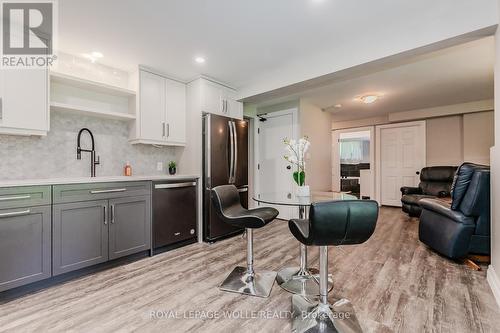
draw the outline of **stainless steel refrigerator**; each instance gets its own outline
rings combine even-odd
[[[247,120],[241,120],[210,114],[204,114],[203,119],[203,199],[204,206],[203,213],[203,237],[205,241],[212,242],[243,232],[243,229],[231,226],[224,222],[216,215],[210,196],[211,189],[219,185],[234,184],[238,189],[242,204],[246,209],[248,207],[248,130],[249,124]]]

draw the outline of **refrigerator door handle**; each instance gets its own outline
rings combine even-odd
[[[237,132],[236,125],[234,121],[232,121],[233,130],[234,140],[234,160],[233,165],[234,163],[233,170],[233,182],[236,182],[237,163],[238,161],[238,151]]]
[[[229,131],[230,147],[229,172],[229,176],[228,183],[231,184],[233,183],[233,175],[234,169],[233,171],[234,165],[234,140],[233,131],[231,123],[231,121],[228,122]]]

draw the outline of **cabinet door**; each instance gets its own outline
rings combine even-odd
[[[166,107],[165,90],[165,78],[142,70],[140,73],[140,135],[141,139],[145,140],[164,141],[166,133],[165,114]]]
[[[207,80],[203,80],[202,85],[202,110],[200,111],[214,114],[225,115],[223,111],[223,96],[221,86],[213,82]]]
[[[151,239],[151,202],[149,196],[140,196],[136,197],[130,197],[109,200],[110,208],[109,249],[109,258],[113,259],[150,249]]]
[[[1,92],[0,133],[45,135],[49,129],[48,112],[48,69],[4,69],[0,70]]]
[[[51,215],[50,206],[38,206],[40,207],[7,209],[0,210],[0,291],[16,287],[51,277],[51,252],[50,248],[51,240]]]
[[[166,121],[167,125],[166,138],[167,142],[175,144],[186,144],[186,85],[179,82],[166,79]]]
[[[242,103],[237,101],[235,92],[231,91],[228,91],[225,96],[227,113],[227,116],[237,119],[243,119],[243,105]]]
[[[108,260],[108,204],[107,200],[102,200],[98,201],[92,201],[53,205],[53,274],[56,275],[68,272],[85,267],[104,262]]]

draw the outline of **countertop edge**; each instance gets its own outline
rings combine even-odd
[[[200,175],[181,174],[177,175],[164,175],[142,176],[108,176],[91,178],[91,177],[58,178],[39,179],[11,180],[0,181],[0,188],[30,186],[38,186],[80,184],[95,183],[118,182],[148,181],[171,181],[180,180],[199,179]]]

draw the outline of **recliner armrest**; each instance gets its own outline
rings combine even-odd
[[[422,199],[419,202],[424,214],[425,210],[427,210],[435,213],[452,220],[457,223],[468,224],[474,224],[474,219],[470,217],[465,216],[464,214],[459,211],[451,210],[450,205],[440,200],[434,199]]]
[[[419,187],[401,187],[400,192],[401,190],[402,195],[420,194],[423,194],[421,188]]]

